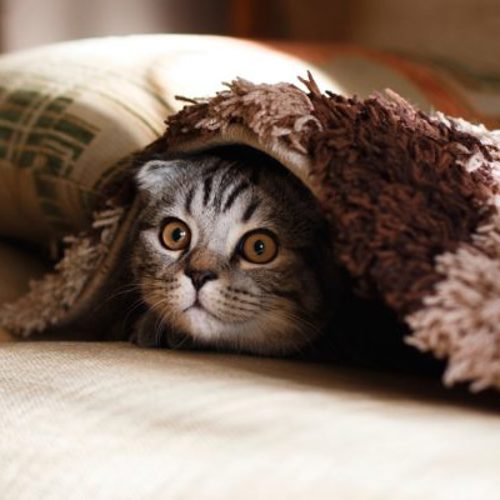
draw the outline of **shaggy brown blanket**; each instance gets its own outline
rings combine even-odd
[[[168,120],[165,134],[134,159],[139,160],[161,151],[180,152],[197,151],[231,143],[254,147],[280,161],[304,182],[317,197],[330,223],[336,261],[347,270],[358,294],[380,300],[410,327],[406,343],[447,360],[445,384],[469,381],[473,390],[500,386],[500,151],[496,136],[484,128],[438,114],[430,116],[418,110],[391,91],[363,100],[321,93],[310,76],[303,81],[305,91],[292,84],[258,85],[238,79],[211,99],[193,101]],[[113,271],[119,265],[127,231],[133,221],[136,204],[130,186],[130,166],[109,197],[110,208],[99,214],[92,230],[72,242],[56,273],[35,285],[29,294],[0,313],[2,326],[21,334],[42,330],[50,324],[66,324],[79,320],[111,287]]]

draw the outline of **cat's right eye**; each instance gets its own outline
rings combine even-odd
[[[191,240],[191,232],[188,226],[182,221],[175,218],[169,218],[164,223],[160,235],[160,240],[163,246],[169,250],[176,251],[184,250],[189,247]]]
[[[240,241],[239,248],[240,255],[246,260],[255,264],[266,264],[272,261],[277,256],[279,249],[276,237],[272,232],[265,229],[257,229],[245,234]]]

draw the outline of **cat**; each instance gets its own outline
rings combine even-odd
[[[300,351],[320,336],[331,312],[328,301],[331,278],[328,271],[330,250],[328,227],[314,197],[297,178],[275,160],[251,149],[226,147],[206,153],[175,157],[158,157],[143,164],[137,171],[136,184],[142,206],[131,256],[132,273],[146,308],[135,324],[132,340],[139,346],[181,348],[186,346],[278,356]]]

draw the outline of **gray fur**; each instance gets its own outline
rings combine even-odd
[[[269,158],[251,155],[247,159],[221,153],[217,155],[203,155],[172,160],[156,159],[144,165],[137,174],[137,184],[144,204],[139,223],[140,230],[133,249],[132,268],[148,310],[136,325],[135,340],[139,345],[180,347],[185,344],[263,354],[280,355],[299,350],[311,342],[320,332],[326,320],[325,273],[328,250],[327,229],[314,199],[296,178]],[[267,265],[247,263],[238,252],[238,244],[244,233],[257,228],[266,228],[277,236],[279,243],[279,255]],[[173,252],[161,245],[160,236],[163,221],[169,217],[175,217],[185,222],[192,230],[192,241],[187,251]],[[196,291],[186,272],[189,268],[211,272],[216,276]],[[197,299],[202,307],[191,307]]]

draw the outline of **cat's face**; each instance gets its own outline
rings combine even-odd
[[[324,223],[311,196],[303,186],[287,172],[273,165],[246,165],[208,156],[199,156],[191,159],[151,161],[140,169],[137,179],[144,206],[139,223],[140,228],[133,251],[133,270],[145,302],[155,313],[164,330],[174,331],[188,336],[203,345],[266,354],[282,354],[299,349],[317,336],[325,319],[325,299],[321,279],[324,267],[326,233]]]

